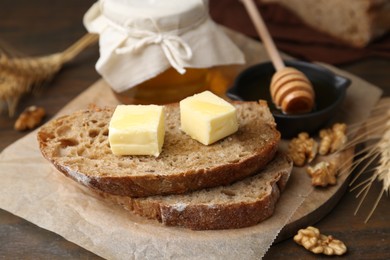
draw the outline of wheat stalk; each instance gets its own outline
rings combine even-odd
[[[79,54],[83,50],[90,45],[96,42],[98,36],[94,34],[86,34],[80,39],[68,48],[65,51],[53,54],[39,57],[14,57],[9,54],[10,51],[0,49],[0,114],[5,106],[8,108],[8,113],[11,118],[14,115],[18,102],[23,95],[32,91],[35,87],[39,86],[53,78],[56,73],[60,70],[65,63],[71,60]]]
[[[355,135],[345,146],[343,149],[365,143],[367,146],[354,155],[359,158],[354,161],[350,171],[354,171],[356,168],[361,167],[351,181],[350,186],[352,186],[351,191],[360,189],[355,197],[357,198],[361,197],[357,207],[354,213],[356,215],[362,205],[374,182],[378,181],[382,182],[382,188],[369,213],[365,220],[366,224],[372,216],[385,192],[388,196],[390,185],[390,105],[389,107],[390,102],[383,102],[372,111],[372,116],[363,124],[359,124],[351,125],[350,128],[356,132],[364,126],[367,130],[360,134]],[[357,180],[365,174],[369,175],[366,179],[357,183]]]

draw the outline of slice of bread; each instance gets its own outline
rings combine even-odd
[[[336,0],[260,0],[265,3],[277,3],[287,8],[293,12],[305,23],[313,28],[326,33],[347,43],[353,46],[362,48],[369,44],[372,40],[387,33],[390,29],[390,1],[386,0],[343,0],[345,1]]]
[[[142,197],[154,195],[178,194],[205,188],[228,184],[254,174],[272,160],[277,150],[281,134],[276,130],[273,118],[265,102],[235,102],[238,114],[239,128],[236,133],[211,145],[206,146],[192,139],[180,130],[180,113],[178,104],[172,104],[165,106],[166,120],[166,130],[165,139],[162,151],[159,157],[149,156],[114,156],[110,149],[108,139],[108,125],[113,112],[112,108],[83,110],[51,121],[39,129],[37,136],[41,151],[45,158],[52,162],[58,170],[75,180],[85,185],[110,194],[137,197]]]
[[[146,198],[134,198],[119,196],[109,195],[105,193],[99,193],[104,197],[110,201],[120,204],[125,208],[132,211],[137,214],[152,219],[156,219],[166,225],[171,226],[180,226],[196,230],[205,230],[241,228],[254,225],[264,220],[273,215],[276,203],[285,187],[289,178],[292,167],[292,162],[285,155],[279,154],[267,166],[267,167],[255,175],[244,179],[228,186],[221,186],[209,189],[205,189],[186,194],[163,196],[154,196]]]

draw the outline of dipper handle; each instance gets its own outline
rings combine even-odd
[[[282,70],[285,66],[282,59],[266,26],[263,20],[261,15],[253,1],[254,0],[241,0],[245,7],[257,31],[260,36],[274,66],[277,71]]]
[[[241,0],[245,7],[257,31],[261,38],[276,71],[272,78],[270,89],[272,99],[277,108],[281,109],[283,113],[290,114],[303,113],[310,112],[314,106],[315,94],[310,82],[303,73],[293,68],[285,67],[285,66],[264,22],[259,11],[253,1],[254,0]]]

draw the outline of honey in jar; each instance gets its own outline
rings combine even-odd
[[[128,104],[164,104],[178,102],[184,98],[203,91],[209,90],[218,95],[223,97],[227,89],[231,86],[233,79],[239,71],[232,66],[224,68],[198,69],[188,69],[184,75],[179,74],[177,71],[171,68],[159,75],[140,84],[121,93],[114,92],[115,96],[121,103]]]
[[[222,68],[244,63],[244,57],[242,53],[217,25],[208,16],[208,0],[168,0],[150,1],[129,0],[125,1],[117,0],[101,0],[93,5],[84,16],[84,24],[89,32],[99,34],[100,56],[96,64],[96,69],[111,87],[120,102],[128,104],[132,103],[143,104],[162,104],[176,102],[186,97],[206,90],[210,90],[219,95],[223,95],[231,79],[219,70]]]

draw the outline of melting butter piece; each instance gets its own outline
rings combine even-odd
[[[165,120],[162,106],[152,105],[118,105],[114,112],[109,125],[109,141],[112,152],[116,155],[153,155],[157,157],[161,152],[164,140],[165,130]]]
[[[211,144],[223,138],[232,134],[238,130],[238,126],[236,108],[226,101],[209,91],[205,91],[201,93],[186,98],[180,102],[180,110],[181,128],[183,131],[194,139],[206,145]]]

